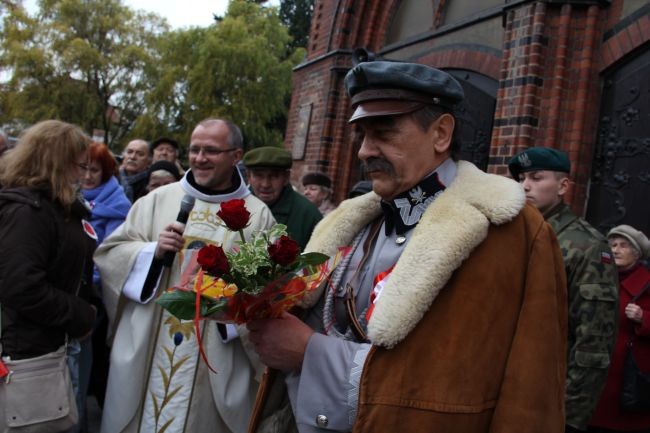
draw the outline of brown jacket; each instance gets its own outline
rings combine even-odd
[[[486,175],[467,163],[459,163],[458,176],[449,188],[427,209],[392,274],[377,303],[368,328],[373,347],[365,362],[359,390],[359,405],[353,432],[443,432],[447,433],[514,432],[560,433],[564,431],[564,397],[567,320],[566,287],[562,257],[553,232],[534,208],[524,205],[523,193],[517,184],[504,178]],[[352,235],[378,214],[378,197],[370,194],[344,203],[318,226],[307,249],[331,254],[336,246],[349,244]],[[251,430],[256,431],[258,420],[269,414],[265,393],[271,386],[268,375],[261,388]]]

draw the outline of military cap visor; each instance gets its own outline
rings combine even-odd
[[[425,104],[418,102],[394,100],[373,100],[370,101],[359,103],[348,122],[351,123],[363,118],[381,116],[391,116],[405,114],[413,112],[423,107]]]

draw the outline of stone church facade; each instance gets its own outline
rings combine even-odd
[[[567,151],[572,160],[571,187],[567,197],[574,210],[603,230],[625,222],[650,234],[650,3],[646,0],[576,0],[572,1],[480,0],[315,0],[307,58],[294,69],[292,98],[284,146],[293,153],[292,182],[297,185],[305,172],[318,170],[333,177],[336,201],[344,199],[349,188],[364,176],[357,155],[362,138],[356,128],[346,123],[351,113],[342,80],[354,63],[365,56],[427,64],[451,72],[465,88],[466,100],[457,113],[462,122],[463,157],[486,171],[507,176],[507,160],[517,152],[531,146],[549,146]]]

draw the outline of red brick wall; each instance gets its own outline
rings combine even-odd
[[[479,50],[439,47],[415,60],[442,68],[465,68],[499,80],[488,172],[507,175],[507,161],[517,152],[530,146],[551,146],[567,151],[572,159],[571,187],[567,198],[576,212],[583,214],[586,205],[587,191],[595,142],[603,72],[650,41],[650,18],[645,14],[607,37],[608,29],[619,26],[622,0],[614,0],[610,6],[533,1],[520,4],[504,11],[504,34],[501,59]],[[311,121],[304,159],[295,161],[291,180],[297,185],[304,172],[318,169],[329,174],[334,180],[336,200],[344,198],[349,187],[359,179],[357,156],[359,141],[353,128],[347,124],[349,102],[343,86],[343,77],[351,65],[352,50],[358,46],[380,52],[392,18],[399,4],[398,0],[381,1],[377,0],[316,0],[307,60],[294,71],[294,88],[285,142],[286,147],[291,148],[300,107],[307,103],[313,104]],[[422,46],[434,44],[435,40],[413,42]],[[431,20],[439,20],[440,9]]]
[[[555,147],[566,151],[572,161],[571,186],[566,198],[578,212],[582,212],[585,204],[596,125],[598,101],[598,64],[595,47],[602,36],[602,27],[598,26],[601,9],[597,6],[576,6],[536,2],[507,13],[500,87],[496,107],[489,171],[506,175],[508,159],[518,152],[531,146]]]
[[[355,130],[346,123],[350,115],[349,100],[345,92],[343,81],[345,75],[352,65],[352,49],[363,46],[375,51],[380,48],[392,13],[398,1],[364,1],[344,0],[340,1],[316,1],[313,17],[307,59],[294,70],[292,99],[285,139],[285,147],[291,149],[298,122],[298,115],[301,105],[312,103],[312,113],[304,159],[294,161],[291,179],[294,186],[300,186],[300,179],[308,171],[323,171],[333,178],[336,202],[344,199],[349,189],[359,178],[357,153],[359,140],[355,138]]]

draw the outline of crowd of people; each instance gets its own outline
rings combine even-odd
[[[246,152],[240,127],[228,119],[208,118],[194,126],[187,148],[188,169],[181,164],[181,144],[170,138],[129,140],[119,158],[74,125],[52,119],[27,128],[14,148],[5,152],[0,134],[0,336],[2,361],[23,360],[66,350],[80,420],[69,432],[85,431],[86,396],[94,395],[102,410],[101,433],[161,432],[396,432],[650,432],[650,408],[630,409],[619,401],[630,355],[642,372],[650,375],[650,272],[641,261],[650,256],[650,242],[644,233],[628,225],[618,225],[603,235],[572,211],[564,198],[570,186],[571,161],[562,150],[534,146],[515,155],[507,164],[512,178],[484,173],[468,162],[459,161],[458,120],[453,109],[465,98],[461,85],[448,73],[420,64],[376,61],[357,64],[344,78],[352,110],[350,122],[364,134],[359,153],[367,179],[356,184],[338,206],[333,200],[333,179],[319,171],[303,173],[300,187],[291,185],[292,153],[266,145]],[[282,223],[303,252],[346,253],[323,285],[300,301],[299,307],[274,318],[252,320],[243,325],[180,321],[154,301],[161,292],[180,283],[191,251],[215,242],[229,251],[239,238],[215,217],[224,201],[242,199],[252,216],[241,234],[247,240],[258,231]],[[179,205],[192,204],[185,221],[178,221]],[[212,374],[200,354],[219,371]],[[7,424],[0,407],[0,432]]]

